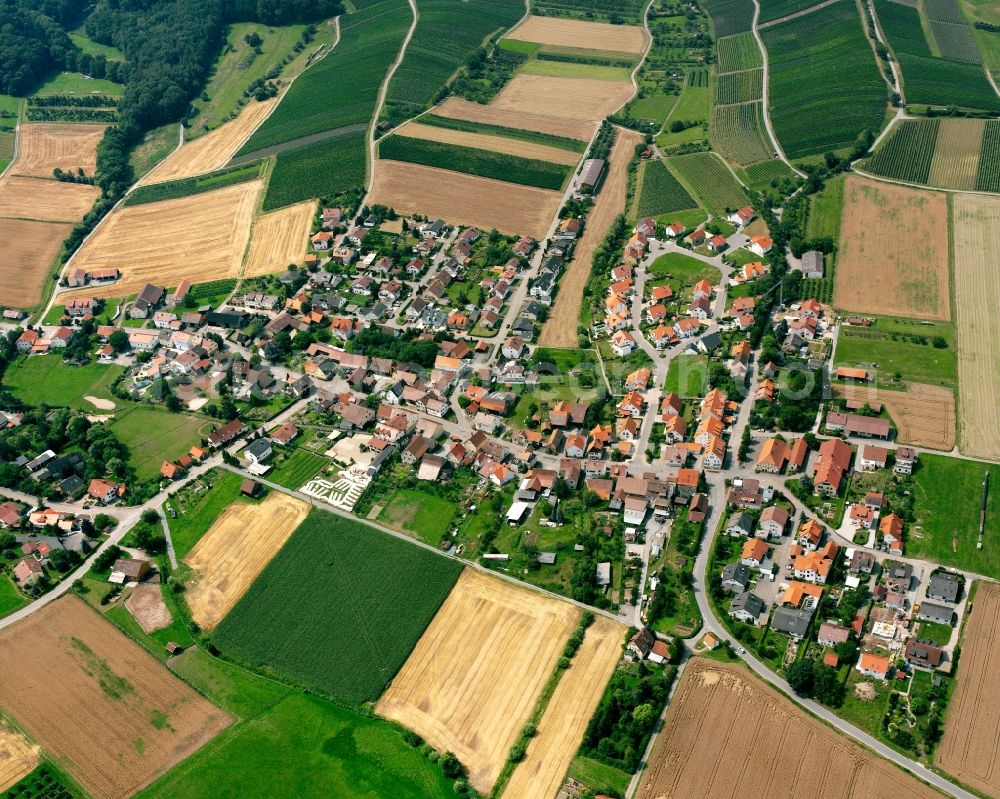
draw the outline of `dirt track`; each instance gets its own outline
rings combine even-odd
[[[642,141],[642,135],[631,131],[620,130],[610,155],[610,161],[604,183],[594,202],[572,260],[560,281],[557,295],[548,318],[541,332],[539,344],[548,347],[577,348],[577,326],[579,322],[584,288],[590,276],[593,254],[604,238],[616,216],[624,210],[628,179],[628,165],[633,156],[635,145]]]
[[[895,391],[863,386],[835,385],[835,395],[867,401],[873,400],[881,403],[886,407],[897,429],[897,439],[899,443],[947,451],[954,448],[956,437],[955,401],[953,392],[945,388],[924,384],[908,383],[906,391]]]
[[[315,201],[308,201],[259,216],[254,225],[243,273],[243,277],[255,277],[286,269],[289,264],[302,265],[307,250],[311,225],[315,209]]]
[[[375,711],[417,732],[439,751],[453,751],[468,770],[471,784],[482,793],[489,793],[523,724],[528,718],[580,614],[570,603],[553,600],[467,568],[378,704]]]
[[[231,718],[170,673],[162,664],[79,599],[67,595],[0,632],[0,704],[94,799],[125,799],[201,747],[231,723]]]
[[[884,799],[888,796],[904,796],[916,799],[938,799],[940,794],[884,760],[864,750],[805,713],[739,664],[725,664],[697,657],[689,663],[671,701],[663,732],[659,735],[637,793],[639,799],[769,799],[773,797],[812,797],[862,799]]]

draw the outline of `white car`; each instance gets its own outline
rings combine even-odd
[[[740,647],[738,651],[742,655],[746,654],[746,650],[744,647]]]

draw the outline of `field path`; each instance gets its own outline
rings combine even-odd
[[[840,1],[841,0],[826,0],[818,4],[788,15],[762,23],[757,28],[764,29],[798,18],[808,15]]]

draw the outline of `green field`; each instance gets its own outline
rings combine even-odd
[[[708,357],[704,355],[691,356],[681,355],[671,360],[664,386],[664,392],[674,392],[683,397],[696,397],[703,396],[708,386]]]
[[[636,209],[637,217],[654,216],[698,207],[697,203],[669,170],[663,160],[657,159],[640,164],[640,187]]]
[[[136,205],[190,196],[253,180],[259,177],[264,165],[262,160],[220,170],[208,174],[138,187],[127,196],[124,205]]]
[[[385,504],[376,519],[381,524],[401,531],[410,533],[423,542],[438,547],[452,526],[456,510],[455,504],[447,499],[419,490],[409,489],[399,489],[385,499]]]
[[[420,116],[418,121],[422,124],[449,129],[497,136],[550,146],[574,152],[584,153],[587,142],[571,138],[477,122],[443,117],[428,113]]]
[[[631,118],[651,121],[660,124],[672,110],[678,99],[678,95],[658,94],[653,94],[634,101],[629,108],[628,115]]]
[[[366,134],[362,129],[352,131],[301,147],[280,152],[277,157],[268,184],[262,210],[267,211],[293,204],[311,198],[327,198],[332,203],[343,193],[364,188],[366,167]]]
[[[910,182],[927,183],[933,158],[940,123],[938,119],[904,120],[897,123],[894,130],[865,164],[865,169],[873,174]]]
[[[413,138],[400,135],[392,135],[380,141],[378,148],[380,158],[420,164],[518,184],[553,190],[561,190],[574,170],[570,166],[468,147]]]
[[[623,796],[627,791],[632,775],[620,769],[579,754],[571,763],[568,772],[568,776],[596,790],[612,788]]]
[[[201,476],[200,481],[212,487],[198,495],[185,488],[177,497],[164,502],[163,511],[167,522],[177,558],[182,561],[201,538],[229,505],[240,498],[240,488],[243,478],[237,473],[222,469],[214,469]],[[177,517],[172,517],[166,508],[169,503],[177,513]]]
[[[867,129],[875,133],[881,129],[887,103],[887,90],[864,32],[856,6],[846,3],[837,3],[802,17],[762,30],[761,35],[769,53],[770,79],[770,117],[777,137],[789,158],[802,158],[852,146],[860,133]]]
[[[155,165],[165,158],[179,145],[179,125],[175,123],[169,123],[146,133],[142,141],[132,149],[129,155],[129,163],[136,178],[143,176]]]
[[[123,85],[102,79],[90,78],[80,73],[70,72],[61,72],[52,76],[42,83],[34,93],[39,96],[50,95],[78,94],[82,95],[103,94],[115,97],[123,96],[124,90]]]
[[[810,239],[828,237],[834,242],[838,242],[839,238],[844,198],[844,190],[845,180],[842,174],[826,181],[823,190],[810,196],[806,236]]]
[[[912,525],[907,528],[905,544],[907,555],[973,571],[995,579],[1000,578],[1000,492],[996,489],[1000,478],[1000,468],[977,462],[921,453],[915,475],[915,522],[923,529],[917,532]],[[987,469],[991,471],[989,497],[986,516],[986,533],[983,550],[976,550],[983,476]],[[957,533],[957,549],[953,551],[952,538]]]
[[[616,24],[641,24],[642,16],[645,3],[641,0],[536,0],[532,5],[532,11],[547,16],[560,16],[612,22]]]
[[[975,189],[982,191],[1000,192],[1000,120],[988,120],[985,125],[981,146],[980,157],[976,178]]]
[[[13,581],[9,576],[2,574],[0,577],[0,617],[5,616],[17,610],[27,604],[29,600],[21,594]]]
[[[786,163],[778,159],[774,158],[753,164],[740,170],[739,173],[744,180],[751,188],[758,189],[769,186],[772,180],[778,180],[793,177],[794,173]]]
[[[276,465],[268,475],[268,479],[281,485],[297,490],[318,474],[330,461],[321,454],[305,449],[293,447],[287,459]]]
[[[807,9],[818,4],[813,0],[761,0],[760,4],[761,9],[758,21],[760,23],[772,21]]]
[[[752,3],[748,3],[743,0],[705,0],[702,4],[712,19],[716,37],[721,38],[751,30],[754,16],[754,9]]]
[[[669,115],[663,132],[656,137],[656,144],[661,148],[669,149],[681,144],[706,138],[711,109],[711,89],[707,86],[695,86],[686,84]],[[688,123],[698,123],[679,132],[669,132],[669,122],[682,121]]]
[[[317,24],[315,37],[297,53],[294,49],[307,25],[269,26],[259,23],[237,23],[230,26],[226,36],[226,44],[214,66],[212,75],[202,94],[209,99],[197,98],[191,103],[195,110],[188,133],[192,139],[217,127],[238,115],[244,105],[256,101],[243,95],[251,84],[266,77],[271,70],[280,69],[280,80],[289,81],[304,69],[311,54],[323,45],[329,46],[333,43],[334,31],[331,24],[322,22]],[[260,37],[259,55],[244,38],[252,33]]]
[[[897,373],[906,381],[954,387],[957,379],[956,349],[954,327],[949,323],[924,323],[914,320],[880,318],[872,328],[842,326],[836,350],[836,365],[856,366],[871,363],[877,364],[880,384],[887,385],[893,382],[892,376]],[[935,348],[931,342],[934,336],[942,336],[949,345],[945,348]],[[921,343],[918,337],[925,339],[927,343]]]
[[[201,441],[203,431],[207,433],[210,428],[208,421],[199,417],[182,413],[172,413],[160,407],[137,405],[115,413],[115,419],[110,426],[117,436],[129,450],[132,463],[140,480],[149,480],[157,477],[164,460],[175,460]]]
[[[555,77],[605,80],[627,82],[630,77],[631,69],[623,67],[580,63],[575,62],[532,59],[523,66],[520,71],[529,74]]]
[[[343,15],[340,20],[341,38],[335,48],[296,79],[275,110],[242,147],[238,155],[244,155],[265,148],[346,126],[369,123],[373,114],[379,89],[389,67],[393,62],[413,18],[406,0],[381,0],[353,13]]]
[[[763,87],[763,69],[749,69],[741,71],[728,73],[718,76],[716,83],[716,103],[725,105],[737,103],[745,103],[761,99]]]
[[[24,403],[35,406],[45,403],[52,406],[62,406],[94,411],[96,407],[82,398],[87,395],[112,401],[111,385],[124,371],[124,367],[92,363],[80,366],[64,366],[60,354],[48,354],[43,356],[22,357],[10,364],[3,376],[3,385]]]
[[[124,59],[123,53],[118,49],[112,46],[101,44],[89,38],[81,28],[79,32],[73,32],[68,34],[74,45],[83,52],[93,55],[103,55],[108,60],[116,60],[120,61]]]
[[[744,190],[727,166],[715,153],[701,152],[669,158],[669,164],[682,180],[701,200],[701,205],[715,214],[720,215],[727,210],[739,208],[747,203],[747,196]]]
[[[719,74],[762,67],[762,55],[752,33],[747,32],[718,39],[716,45]]]
[[[461,565],[355,522],[315,509],[213,633],[213,642],[226,654],[259,669],[279,675],[353,705],[375,700],[400,668],[461,572]]]

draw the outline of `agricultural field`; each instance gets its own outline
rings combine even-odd
[[[529,74],[552,77],[576,78],[625,82],[630,80],[631,68],[626,66],[580,63],[569,61],[560,61],[548,59],[533,59],[524,64],[519,70],[520,74]]]
[[[137,293],[149,282],[174,285],[185,279],[199,282],[238,276],[261,187],[261,181],[252,181],[191,197],[116,209],[107,217],[74,256],[71,266],[88,270],[110,267],[121,268],[123,277],[115,283],[100,287],[90,287],[74,293],[100,297],[119,297]]]
[[[928,182],[936,148],[936,144],[941,121],[937,119],[900,120],[887,138],[864,164],[864,169],[872,174],[899,180],[924,184]]]
[[[101,192],[96,186],[20,176],[12,174],[18,170],[16,161],[13,169],[0,180],[0,218],[28,219],[37,221],[74,223],[82,219]]]
[[[942,57],[979,64],[981,59],[969,25],[960,8],[957,0],[925,0],[924,9],[935,41]]]
[[[719,74],[746,70],[762,68],[762,56],[751,31],[735,35],[726,36],[717,40],[716,46]]]
[[[604,617],[597,617],[587,629],[583,642],[573,659],[569,670],[562,676],[538,725],[538,731],[527,747],[525,758],[516,768],[502,796],[511,799],[548,799],[558,794],[565,773],[582,741],[587,724],[597,707],[607,684],[620,658],[625,627]]]
[[[382,160],[376,169],[369,202],[393,207],[401,214],[419,213],[432,218],[439,217],[455,224],[473,225],[485,230],[496,228],[507,235],[529,235],[538,240],[543,239],[561,202],[561,193],[407,163]]]
[[[508,129],[519,129],[583,142],[591,140],[596,128],[594,123],[583,120],[562,118],[544,113],[528,113],[499,109],[492,105],[484,105],[456,97],[450,97],[433,109],[434,116]]]
[[[3,266],[0,270],[0,284],[3,288],[4,304],[19,308],[31,308],[39,304],[42,298],[44,284],[62,248],[64,240],[73,228],[72,224],[43,222],[9,219],[0,219],[0,240],[5,244]]]
[[[297,78],[282,97],[276,109],[242,146],[237,155],[251,154],[256,151],[347,126],[369,124],[374,111],[379,89],[390,66],[395,59],[413,17],[406,0],[380,0],[352,13],[340,17],[340,40],[334,48]]]
[[[597,122],[619,109],[633,94],[633,88],[630,82],[580,78],[550,77],[519,73],[496,95],[491,105],[496,108],[510,112],[545,115]]]
[[[395,130],[398,135],[451,145],[490,151],[522,158],[544,160],[557,164],[575,166],[580,160],[580,153],[561,147],[556,147],[515,138],[454,129],[437,125],[429,125],[412,121],[404,124]]]
[[[753,23],[754,11],[753,5],[747,3],[743,0],[704,0],[703,6],[712,19],[715,35],[719,38],[750,31]]]
[[[472,570],[465,570],[401,670],[377,704],[376,712],[417,732],[436,748],[454,752],[468,770],[471,784],[481,793],[489,793],[523,724],[527,720],[580,614],[573,605],[552,599]]]
[[[177,558],[183,561],[199,540],[231,504],[237,500],[248,502],[246,498],[241,499],[240,486],[243,478],[238,474],[218,467],[204,473],[195,481],[189,482],[182,491],[174,494],[165,502],[163,507]],[[174,517],[167,509],[168,504],[178,514]]]
[[[11,172],[18,175],[51,178],[55,167],[67,171],[75,171],[82,168],[86,174],[93,175],[96,165],[96,149],[104,133],[104,125],[78,124],[23,123],[19,129],[17,162]]]
[[[315,201],[309,201],[261,215],[255,222],[251,233],[250,242],[242,275],[247,278],[261,276],[285,269],[290,264],[301,265],[305,257],[315,208]]]
[[[970,605],[956,687],[945,720],[944,733],[936,753],[935,764],[964,784],[985,795],[996,795],[1000,790],[1000,767],[995,758],[995,743],[1000,732],[993,699],[1000,690],[1000,677],[993,666],[1000,651],[1000,584],[983,581],[978,584],[974,601]]]
[[[929,119],[925,120],[904,120],[898,123],[895,130],[863,167],[869,173],[907,182],[913,182],[940,188],[960,190],[989,189],[987,185],[979,186],[980,178],[993,168],[986,159],[981,163],[980,154],[985,142],[990,121],[978,119]]]
[[[575,348],[577,344],[576,331],[580,319],[584,288],[590,276],[593,256],[617,216],[624,211],[628,182],[628,167],[634,155],[635,146],[643,140],[640,134],[621,129],[611,150],[605,180],[589,214],[584,231],[577,244],[574,255],[560,281],[559,291],[540,335],[539,342],[541,346],[561,348]]]
[[[141,178],[155,166],[171,154],[180,144],[179,137],[180,125],[176,123],[168,123],[146,133],[142,140],[131,151],[129,155],[129,164],[133,170],[133,174]]]
[[[213,630],[245,593],[253,582],[307,516],[309,507],[306,503],[274,490],[261,504],[234,503],[218,518],[185,559],[185,564],[193,570],[185,595],[193,620],[204,630]]]
[[[450,0],[425,0],[421,3],[416,26],[401,63],[394,73],[387,90],[384,114],[395,124],[426,109],[461,65],[490,37],[514,24],[523,15],[524,5],[516,0],[473,0],[457,4]]]
[[[175,460],[184,454],[212,429],[210,421],[190,414],[170,412],[161,407],[138,405],[133,405],[123,410],[116,411],[111,427],[130,452],[130,460],[140,480],[157,479],[164,460]]]
[[[717,77],[715,103],[721,105],[726,105],[740,103],[747,103],[761,99],[763,86],[763,69],[749,69],[741,71],[722,74]]]
[[[636,217],[654,216],[689,209],[697,208],[697,203],[675,177],[661,158],[640,164],[639,171],[636,213]]]
[[[925,384],[908,383],[905,391],[877,389],[854,385],[838,385],[834,387],[835,395],[865,401],[873,401],[881,403],[892,419],[897,432],[895,439],[898,443],[950,452],[955,445],[956,435],[955,397],[953,390]]]
[[[930,185],[945,188],[963,190],[975,190],[980,158],[980,151],[986,120],[945,120],[941,121],[934,155],[928,179]]]
[[[835,282],[835,301],[838,308],[865,313],[884,314],[932,320],[947,320],[951,318],[949,287],[948,217],[947,198],[942,194],[848,176],[845,185],[845,200]],[[885,247],[887,241],[896,242],[894,247]],[[870,289],[874,284],[880,288],[877,292]]]
[[[31,745],[24,735],[0,719],[0,792],[6,791],[10,787],[32,772],[40,761],[40,755],[39,748]]]
[[[844,190],[845,181],[843,175],[827,180],[821,192],[810,195],[806,235],[810,239],[828,237],[835,242],[839,242],[841,220],[843,212]]]
[[[785,162],[778,159],[774,158],[755,163],[738,171],[746,184],[751,188],[758,190],[770,185],[771,181],[793,177],[793,172]]]
[[[351,128],[346,131],[294,149],[283,150],[278,153],[268,184],[262,210],[268,211],[313,198],[332,198],[332,202],[342,195],[361,190],[365,184],[366,164],[366,134],[358,125],[358,129]]]
[[[261,102],[251,102],[237,118],[201,137],[184,143],[139,181],[140,186],[178,180],[213,172],[223,169],[253,132],[273,110],[279,100],[271,99]]]
[[[286,678],[352,705],[375,700],[400,669],[461,573],[461,565],[361,524],[314,509],[214,632],[213,642],[225,653],[251,666]]]
[[[727,166],[716,154],[703,152],[669,158],[669,163],[687,187],[691,188],[701,201],[701,205],[717,215],[723,214],[726,210],[739,208],[746,204],[747,196],[744,190]]]
[[[952,216],[955,263],[954,288],[957,313],[959,400],[959,448],[964,454],[1000,460],[1000,322],[990,310],[1000,299],[1000,273],[995,267],[994,255],[1000,245],[1000,197],[956,193],[953,199]]]
[[[761,8],[760,14],[758,20],[758,24],[773,21],[805,10],[815,5],[814,0],[762,0],[760,4]]]
[[[789,158],[800,158],[852,146],[860,133],[867,129],[877,133],[881,128],[887,105],[887,90],[875,61],[875,57],[864,33],[857,8],[849,4],[836,3],[804,16],[763,30],[761,35],[769,53],[770,81],[770,116],[777,137]]]
[[[0,706],[70,773],[71,777],[93,796],[125,799],[211,740],[231,723],[230,717],[168,672],[159,662],[79,599],[66,597],[49,604],[26,619],[0,631],[0,643],[6,656],[0,662]],[[58,673],[59,680],[46,679],[44,696],[29,688],[31,677]]]
[[[976,190],[983,191],[1000,192],[1000,121],[994,120],[986,120],[981,146],[981,151],[978,170],[975,185]]]
[[[953,390],[957,384],[956,328],[950,323],[911,319],[894,319],[880,316],[872,327],[841,326],[836,352],[836,365],[854,366],[869,365],[877,369],[876,377],[878,385],[883,388],[903,388],[899,382],[922,383]],[[945,347],[935,347],[934,343],[937,338],[943,339]]]
[[[774,154],[764,123],[762,101],[731,105],[719,105],[714,108],[712,122],[712,138],[719,151],[732,162],[742,166],[756,164],[772,158]],[[783,171],[786,175],[790,172],[786,167]]]
[[[126,196],[124,203],[127,206],[187,197],[260,178],[264,165],[263,161],[256,161],[205,174],[137,187]]]
[[[940,794],[907,773],[843,737],[804,711],[739,665],[696,657],[689,663],[677,687],[666,716],[666,724],[655,743],[637,793],[638,799],[740,795],[751,799],[782,795],[822,795],[873,798],[893,792],[924,799],[936,799]],[[767,719],[767,728],[778,746],[758,747],[755,732],[760,729],[762,719]],[[798,759],[788,768],[788,749],[792,747],[813,753],[812,758]]]
[[[990,464],[921,452],[914,476],[914,522],[906,528],[906,550],[909,556],[926,559],[986,575],[994,579],[1000,578],[1000,552],[996,545],[996,532],[1000,527],[1000,497],[992,490],[1000,474],[1000,470]],[[986,539],[982,551],[976,548],[979,525],[983,478],[990,471],[990,491],[986,511]]]
[[[508,38],[545,45],[581,48],[600,51],[641,54],[647,45],[647,35],[643,28],[632,25],[611,24],[553,17],[531,15],[509,32]]]
[[[561,190],[574,170],[563,163],[556,163],[454,144],[450,144],[402,135],[391,135],[379,141],[378,150],[380,159],[420,164],[429,167],[449,170],[486,178],[551,190]]]

